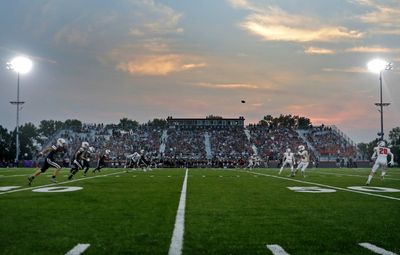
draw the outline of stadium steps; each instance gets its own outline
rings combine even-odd
[[[251,135],[250,131],[246,128],[245,127],[244,132],[249,142],[251,143]],[[253,144],[251,144],[251,147],[253,151],[254,155],[258,156],[256,155],[258,155],[258,151],[257,147]]]
[[[168,139],[168,132],[167,130],[163,130],[163,132],[161,138],[161,143],[160,148],[159,150],[160,154],[164,154],[166,146],[166,143]]]
[[[206,155],[207,159],[211,159],[212,157],[212,151],[211,147],[210,136],[208,132],[205,132],[204,137],[204,142],[206,153]]]
[[[305,133],[306,134],[309,132],[306,130],[296,130],[296,131],[298,134],[307,145],[307,147],[311,149],[314,155],[316,155],[321,161],[321,156],[320,154],[312,144],[313,143],[310,143],[306,137]]]

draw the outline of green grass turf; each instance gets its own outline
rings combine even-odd
[[[290,171],[285,169],[281,180],[270,176],[277,176],[278,169],[260,169],[252,171],[197,169],[190,169],[188,179],[183,254],[272,254],[265,248],[265,244],[279,244],[290,254],[375,254],[357,245],[361,242],[368,242],[393,252],[400,254],[400,201],[339,190],[334,193],[315,194],[311,193],[297,193],[286,188],[293,186],[316,186],[310,184],[295,182],[297,180],[343,188],[351,186],[363,186],[370,169],[309,169],[306,177],[286,178]],[[147,172],[137,171],[126,173],[121,169],[107,169],[96,175],[115,174],[108,176],[81,180],[81,173],[77,174],[77,181],[56,186],[80,186],[83,190],[63,193],[38,193],[28,190],[0,195],[0,254],[64,254],[80,242],[92,244],[83,254],[167,254],[171,239],[185,171],[181,169],[161,169]],[[20,186],[27,189],[26,178],[34,169],[0,169],[0,186]],[[372,181],[371,186],[400,188],[400,169],[390,169],[384,183],[377,178]],[[35,187],[49,184],[49,172],[33,181]],[[66,180],[67,171],[63,170],[58,178],[61,182]],[[399,198],[400,193],[374,193]]]

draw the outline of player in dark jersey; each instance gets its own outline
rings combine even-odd
[[[83,174],[85,177],[89,169],[90,165],[90,159],[92,155],[95,151],[95,148],[93,147],[89,147],[89,148],[86,152],[85,150],[84,156],[86,159],[87,160],[83,160],[83,164],[84,172]]]
[[[69,174],[68,180],[72,180],[72,179],[77,172],[82,169],[83,169],[83,161],[86,161],[85,154],[89,147],[89,143],[87,142],[82,142],[82,146],[75,152],[72,162],[72,166],[70,172],[70,176]]]
[[[52,167],[56,168],[52,176],[51,181],[55,183],[57,182],[56,177],[61,168],[59,164],[55,162],[55,158],[56,154],[61,153],[65,153],[66,151],[67,145],[66,141],[62,138],[58,138],[57,141],[56,145],[53,145],[50,147],[41,152],[42,155],[48,154],[47,155],[41,169],[38,169],[35,173],[28,177],[28,184],[30,187],[34,179],[42,173],[46,172],[48,168]]]
[[[100,169],[106,166],[105,160],[108,159],[110,152],[111,151],[107,149],[104,154],[99,154],[99,158],[98,161],[97,166],[93,171],[92,173],[96,173],[94,172],[98,171],[100,172]]]

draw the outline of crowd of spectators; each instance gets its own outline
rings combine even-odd
[[[247,127],[248,131],[243,127],[234,126],[198,128],[163,127],[143,124],[132,130],[123,130],[116,125],[90,124],[84,124],[80,130],[61,130],[53,140],[48,142],[48,146],[54,143],[56,138],[61,137],[66,139],[68,143],[68,151],[61,159],[64,166],[68,165],[76,150],[80,147],[82,142],[86,141],[97,150],[93,160],[94,162],[100,153],[107,149],[111,150],[110,161],[110,166],[119,167],[124,166],[126,155],[144,150],[149,158],[153,161],[154,165],[168,167],[221,167],[225,168],[244,167],[247,163],[249,158],[257,152],[262,162],[279,161],[282,157],[283,152],[288,148],[295,152],[299,145],[304,145],[310,153],[312,158],[316,159],[311,148],[307,148],[307,144],[297,132],[290,128],[271,128],[260,125],[251,125]],[[341,136],[329,127],[321,126],[312,128],[304,135],[308,141],[317,151],[322,156],[330,155],[334,159],[355,154],[355,148]],[[14,162],[0,162],[0,166],[10,166]],[[39,162],[34,157],[33,162]],[[164,131],[167,135],[163,136]]]
[[[231,162],[235,162],[241,159],[248,159],[250,155],[254,153],[250,142],[246,136],[245,132],[243,127],[226,127],[222,129],[213,129],[209,131],[210,137],[210,141],[213,159],[215,161],[225,162],[227,163]]]
[[[254,125],[249,127],[251,135],[251,141],[257,148],[258,154],[262,159],[277,160],[281,159],[284,152],[289,148],[294,152],[297,151],[298,145],[304,145],[309,152],[312,153],[307,147],[307,145],[295,130],[290,129],[286,128],[280,128],[272,129],[262,126]]]
[[[312,145],[316,149],[320,156],[324,156],[329,158],[344,157],[355,157],[356,153],[356,148],[347,141],[330,127],[322,125],[320,126],[311,128],[307,134],[306,138]]]
[[[201,129],[189,129],[174,127],[168,129],[168,138],[166,142],[165,152],[163,156],[169,159],[176,158],[194,159],[197,160],[201,159],[202,160],[206,159],[205,138],[205,131]]]

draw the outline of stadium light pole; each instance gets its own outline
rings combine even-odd
[[[20,75],[26,74],[30,72],[32,68],[33,64],[31,60],[29,58],[22,56],[18,56],[13,59],[8,63],[7,64],[7,68],[16,72],[17,74],[17,100],[15,101],[10,101],[11,105],[16,105],[17,109],[16,114],[16,154],[15,161],[18,162],[19,158],[19,149],[20,151],[19,144],[19,117],[20,105],[22,105],[26,102],[20,100],[20,94],[19,96],[20,88]]]
[[[382,75],[383,71],[387,70],[391,70],[394,68],[393,67],[392,63],[386,61],[381,59],[375,59],[371,61],[367,64],[369,71],[373,72],[374,73],[379,73],[380,96],[380,103],[375,103],[375,105],[380,107],[380,133],[378,133],[378,136],[380,136],[380,140],[384,140],[383,121],[383,107],[386,107],[390,105],[390,103],[383,103],[382,88]]]

